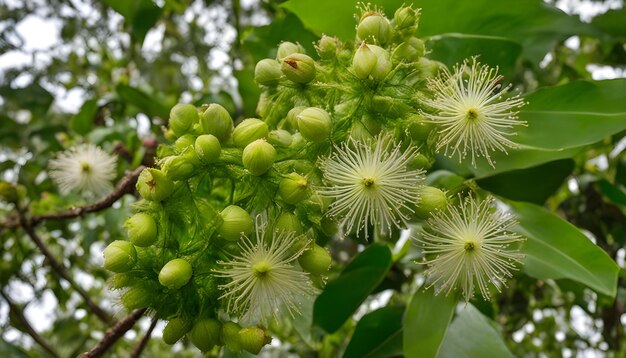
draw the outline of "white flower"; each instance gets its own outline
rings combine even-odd
[[[375,143],[364,143],[350,139],[341,146],[335,147],[334,153],[322,163],[322,170],[327,186],[319,189],[320,195],[334,199],[328,210],[329,215],[337,218],[345,234],[355,231],[358,237],[360,230],[365,228],[365,235],[368,236],[368,226],[372,225],[382,232],[388,232],[394,227],[401,227],[408,219],[408,213],[413,211],[409,204],[415,204],[419,198],[418,191],[424,182],[423,170],[408,170],[407,165],[417,152],[413,146],[403,150],[400,144],[395,144],[391,137],[377,136]]]
[[[71,148],[59,154],[56,159],[51,160],[49,164],[50,176],[57,185],[62,193],[68,193],[72,191],[78,191],[88,197],[94,196],[97,197],[102,196],[112,189],[111,180],[115,178],[117,161],[116,157],[109,154],[93,144],[82,144]]]
[[[436,211],[428,221],[428,227],[417,240],[426,256],[431,258],[425,262],[429,267],[425,274],[433,279],[432,285],[436,285],[436,293],[444,292],[448,295],[453,289],[461,288],[466,302],[473,298],[475,285],[477,285],[484,299],[490,299],[489,282],[499,291],[502,285],[506,286],[506,279],[512,277],[511,271],[516,270],[516,266],[523,257],[512,244],[523,241],[522,236],[508,231],[518,223],[511,215],[501,210],[491,208],[494,198],[490,197],[481,202],[470,196],[460,202],[460,207],[451,206],[446,210]]]
[[[269,239],[265,237],[265,228],[257,220],[256,229],[256,238],[254,242],[246,236],[242,236],[240,245],[241,253],[226,262],[220,261],[222,268],[214,271],[219,276],[231,281],[218,287],[225,292],[220,298],[228,299],[227,312],[234,314],[240,314],[244,321],[256,320],[263,324],[267,324],[268,319],[273,316],[277,317],[282,306],[286,307],[289,313],[293,316],[294,312],[299,312],[300,299],[304,296],[313,294],[315,291],[306,273],[294,265],[294,261],[306,250],[307,244],[295,252],[291,249],[295,238],[295,232],[276,231]]]
[[[512,131],[513,126],[527,124],[518,119],[519,108],[525,104],[524,100],[517,95],[503,100],[502,96],[510,87],[501,88],[499,83],[503,77],[497,74],[497,69],[490,68],[477,62],[476,58],[472,58],[472,64],[467,60],[460,66],[455,66],[453,74],[446,70],[440,76],[428,81],[428,86],[435,98],[426,100],[425,104],[434,109],[436,114],[421,112],[425,117],[440,126],[437,150],[445,148],[445,154],[451,157],[457,154],[460,161],[464,159],[469,150],[474,167],[476,157],[484,157],[493,168],[494,164],[490,156],[490,152],[498,150],[506,153],[507,148],[514,148],[518,145],[507,137],[517,134]]]

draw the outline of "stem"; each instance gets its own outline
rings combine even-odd
[[[89,358],[100,357],[110,348],[129,330],[133,327],[138,320],[142,317],[146,310],[146,308],[132,310],[130,314],[118,322],[111,328],[107,332],[100,342],[91,350],[82,354],[79,358]]]
[[[131,358],[139,358],[141,354],[151,337],[151,335],[159,319],[155,318],[152,321],[150,326],[146,332],[144,336],[139,343],[134,349],[131,355]]]

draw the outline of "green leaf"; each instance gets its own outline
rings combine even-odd
[[[169,109],[159,101],[156,100],[141,90],[124,84],[117,84],[116,90],[119,96],[126,102],[132,104],[149,116],[157,116],[164,119],[169,118]]]
[[[357,326],[343,356],[345,358],[359,357],[366,358],[398,356],[402,354],[402,319],[405,307],[388,306],[369,313],[362,317]]]
[[[454,295],[443,295],[435,296],[432,289],[426,290],[420,289],[413,296],[405,314],[403,326],[403,352],[406,357],[412,357],[433,358],[437,356],[457,304],[457,300]]]
[[[445,337],[438,356],[440,358],[463,358],[504,357],[514,357],[505,344],[500,334],[494,327],[494,323],[482,314],[472,304],[467,304],[461,308],[448,330]]]
[[[131,1],[123,0],[104,0],[104,2],[125,18],[126,24],[131,29],[131,33],[138,43],[142,44],[146,34],[158,21],[163,10],[151,0],[135,0]]]
[[[70,122],[70,126],[73,130],[79,134],[84,135],[88,133],[93,128],[94,118],[96,115],[98,110],[97,99],[92,99],[84,102],[79,112],[71,118]]]
[[[613,203],[619,205],[626,206],[626,194],[623,190],[607,181],[607,180],[603,179],[596,183],[600,192]]]
[[[16,109],[27,109],[35,114],[34,119],[36,120],[38,116],[41,117],[46,113],[53,102],[55,98],[47,90],[37,83],[34,83],[30,85],[22,88],[15,89],[8,85],[0,87],[0,97],[4,98],[5,103],[14,102],[18,107]]]
[[[479,35],[455,34],[447,34],[430,37],[427,42],[427,48],[432,51],[428,56],[431,59],[437,60],[442,62],[450,68],[454,65],[474,56],[478,56],[481,63],[490,65],[492,67],[499,67],[500,73],[506,78],[512,78],[515,72],[515,68],[519,57],[522,51],[522,46],[518,43],[509,39],[499,37]]]
[[[354,258],[335,279],[329,281],[323,292],[317,298],[314,305],[313,322],[327,331],[331,333],[339,329],[343,324],[356,310],[372,291],[381,283],[392,264],[392,253],[386,245],[372,244]]]
[[[622,8],[623,9],[610,10],[603,14],[596,16],[592,19],[592,24],[596,26],[612,36],[617,38],[622,39],[626,38],[626,28],[624,25],[624,20],[626,17],[626,9]]]
[[[599,293],[614,297],[617,289],[617,278],[619,267],[606,252],[596,245],[576,227],[543,208],[533,204],[519,202],[507,201],[519,222],[519,226],[515,230],[527,239],[522,248],[526,256],[524,262],[524,271],[530,276],[540,279],[570,279],[584,284]]]
[[[478,180],[477,181],[478,185],[487,190],[493,193],[513,200],[530,202],[538,204],[543,204],[563,183],[567,176],[571,174],[575,166],[575,162],[569,158],[551,162],[534,167],[526,169],[515,170]]]

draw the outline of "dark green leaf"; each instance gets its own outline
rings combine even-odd
[[[623,9],[610,10],[603,14],[596,16],[592,19],[592,24],[596,26],[612,36],[623,39],[626,38],[626,26],[624,26],[624,20],[626,17],[626,9],[622,8]]]
[[[94,118],[96,115],[98,110],[97,99],[92,99],[84,102],[79,112],[71,118],[70,123],[70,127],[76,132],[82,135],[86,134],[93,128]]]
[[[169,118],[169,109],[159,101],[153,98],[144,92],[136,88],[123,84],[119,84],[116,88],[118,95],[125,101],[134,105],[144,113],[150,116],[157,116],[165,119]]]
[[[526,255],[523,268],[528,275],[540,279],[557,279],[566,278],[583,283],[597,292],[613,297],[616,293],[619,267],[604,250],[597,246],[578,229],[569,223],[543,208],[533,204],[519,202],[507,201],[519,222],[519,227],[515,230],[527,238],[522,250]]]
[[[324,290],[315,301],[313,315],[313,323],[332,333],[339,329],[343,324],[356,310],[367,297],[382,281],[391,266],[392,256],[388,246],[379,244],[372,244],[352,260],[336,278],[328,282]]]
[[[403,352],[406,357],[415,357],[432,358],[437,357],[441,345],[453,315],[458,300],[452,295],[447,296],[443,295],[435,296],[432,289],[426,290],[420,289],[413,296],[405,314],[403,328]]]
[[[127,25],[131,28],[131,33],[138,43],[142,43],[148,31],[154,26],[161,16],[162,9],[150,0],[136,0],[132,1],[122,0],[104,0],[105,3],[110,6],[124,17]]]
[[[500,334],[495,328],[493,323],[483,315],[471,304],[468,304],[461,308],[458,314],[450,326],[443,341],[438,357],[441,358],[463,358],[504,357],[513,357],[513,355],[506,346]]]
[[[343,358],[366,358],[397,356],[402,354],[402,318],[404,311],[404,307],[389,306],[380,309],[363,316],[357,325],[351,340],[344,354]]]
[[[610,200],[614,204],[626,206],[626,194],[623,190],[607,181],[608,180],[601,180],[596,183],[601,193]]]
[[[481,187],[506,198],[518,201],[524,201],[541,204],[559,188],[567,177],[572,173],[575,165],[574,161],[570,159],[565,159],[551,162],[527,169],[515,170],[478,180],[477,182]]]
[[[19,108],[14,109],[25,109],[29,110],[35,114],[35,116],[41,116],[46,113],[53,102],[55,98],[49,92],[37,83],[34,83],[30,85],[22,88],[13,89],[9,86],[0,87],[0,96],[4,98],[4,101],[10,101],[15,103]]]

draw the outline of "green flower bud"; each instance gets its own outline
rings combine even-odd
[[[173,259],[165,264],[159,273],[159,282],[168,289],[175,290],[180,288],[187,284],[191,278],[192,274],[192,267],[190,263],[183,259]]]
[[[277,60],[280,61],[282,60],[286,57],[293,54],[304,53],[304,48],[298,44],[295,44],[291,42],[285,41],[280,44],[277,51]]]
[[[434,158],[426,156],[420,153],[420,154],[415,155],[415,156],[407,165],[408,168],[412,170],[419,169],[421,169],[426,170],[430,168],[434,162]]]
[[[330,237],[331,237],[337,234],[339,230],[338,231],[338,226],[336,222],[332,219],[327,216],[323,216],[320,223],[320,228],[322,229],[323,233]]]
[[[242,349],[241,345],[241,341],[239,335],[239,331],[241,330],[241,326],[236,323],[228,321],[223,323],[221,330],[220,335],[221,340],[228,349],[234,352],[238,352]]]
[[[285,57],[282,61],[281,65],[281,69],[284,75],[290,80],[297,83],[306,83],[310,82],[314,79],[316,74],[315,61],[310,57],[306,55],[298,53],[296,53]]]
[[[211,134],[218,138],[221,143],[225,143],[230,136],[233,130],[233,121],[227,110],[219,104],[211,104],[201,116],[200,121],[205,134]]]
[[[255,68],[254,74],[254,78],[257,83],[261,85],[272,86],[278,84],[279,81],[282,75],[281,67],[279,62],[275,60],[271,59],[263,59],[258,62]]]
[[[259,176],[267,172],[273,165],[277,155],[276,151],[272,145],[268,143],[263,139],[259,139],[249,144],[244,148],[242,158],[243,165],[252,175]]]
[[[414,35],[417,29],[419,17],[419,10],[415,10],[410,7],[403,6],[397,9],[394,15],[393,22],[394,28],[400,33],[404,36],[410,36]]]
[[[289,147],[291,144],[293,139],[291,134],[285,130],[280,129],[269,132],[267,139],[269,143],[276,146],[285,147]]]
[[[236,205],[231,205],[223,209],[220,214],[223,221],[218,230],[219,234],[225,239],[229,241],[238,241],[242,235],[250,235],[254,229],[253,219],[247,211]]]
[[[436,77],[439,73],[440,70],[445,69],[445,65],[438,61],[431,60],[425,57],[421,57],[418,61],[421,77],[425,79],[432,78]]]
[[[104,256],[104,268],[115,273],[123,273],[132,269],[136,263],[137,259],[137,254],[135,248],[132,243],[128,242],[129,241],[115,240],[105,248],[103,252]]]
[[[375,136],[381,131],[381,123],[370,115],[366,114],[362,116],[361,121],[354,121],[350,130],[350,136],[354,139],[358,141],[365,142],[372,139]]]
[[[191,129],[193,124],[198,121],[198,115],[196,107],[190,104],[177,104],[172,108],[170,112],[169,127],[173,131],[175,135],[179,137],[187,133]]]
[[[445,193],[441,190],[437,188],[429,186],[426,186],[419,189],[419,200],[416,208],[415,209],[415,214],[420,218],[425,219],[430,217],[432,211],[444,209],[448,204],[449,200]]]
[[[238,332],[240,344],[243,349],[253,354],[258,354],[263,347],[271,342],[272,338],[266,334],[266,333],[263,329],[256,327],[247,327],[242,329]]]
[[[172,130],[164,127],[162,127],[162,131],[164,136],[166,140],[170,141],[174,141],[176,140],[176,136]]]
[[[371,50],[367,44],[363,41],[362,43],[356,51],[352,63],[352,67],[355,74],[358,78],[363,79],[367,78],[373,72],[376,67],[377,61],[377,57],[375,53]]]
[[[361,19],[357,27],[357,35],[360,40],[377,43],[383,45],[387,43],[391,36],[391,26],[388,20],[381,14],[373,12],[366,12]]]
[[[133,286],[128,289],[120,298],[123,305],[127,310],[132,310],[140,308],[146,308],[150,306],[154,293],[150,290],[142,286]]]
[[[296,215],[292,213],[288,212],[282,212],[276,220],[274,225],[274,229],[279,231],[290,232],[294,232],[298,235],[304,234],[304,229],[300,221]]]
[[[392,65],[390,60],[388,51],[379,46],[373,45],[369,45],[369,48],[373,51],[377,58],[376,66],[370,74],[374,80],[380,81],[384,79],[390,72],[392,68]]]
[[[192,344],[193,344],[203,352],[211,350],[215,345],[219,344],[221,324],[217,319],[205,318],[197,321],[187,335]]]
[[[321,39],[320,39],[315,47],[319,55],[323,59],[331,59],[336,57],[337,53],[338,43],[339,43],[337,38],[325,35],[322,35]]]
[[[196,167],[193,160],[188,160],[187,156],[183,155],[176,156],[171,156],[164,159],[161,164],[161,171],[170,179],[176,181],[181,180],[185,180],[189,178],[195,174]],[[195,153],[192,151],[188,151],[191,153],[195,156]]]
[[[219,141],[217,137],[208,133],[207,135],[202,135],[196,138],[195,145],[195,152],[199,160],[204,163],[212,163],[218,160],[221,152],[221,146]]]
[[[300,175],[296,173],[292,173],[283,178],[279,183],[279,187],[278,192],[281,197],[286,203],[294,205],[307,198],[310,194],[308,189],[309,185],[307,179]]]
[[[169,345],[173,345],[185,335],[191,328],[191,323],[187,320],[178,317],[169,321],[164,328],[162,336],[164,342]]]
[[[194,145],[196,138],[194,135],[189,134],[185,134],[177,139],[174,144],[177,153],[181,153],[184,152],[187,148]]]
[[[411,138],[416,141],[426,141],[428,138],[431,132],[435,127],[434,123],[428,122],[420,115],[414,115],[410,117],[407,130]]]
[[[127,286],[128,286],[131,281],[131,279],[127,274],[121,273],[117,273],[113,275],[112,275],[109,281],[110,287],[113,289],[121,289]]]
[[[298,261],[303,270],[312,274],[319,275],[323,274],[327,272],[332,262],[332,258],[326,249],[314,243],[311,248],[305,251],[298,259]]]
[[[425,46],[423,41],[414,37],[411,37],[406,41],[397,46],[392,55],[393,60],[396,62],[412,62],[416,61],[425,54]]]
[[[18,195],[17,191],[16,186],[11,183],[3,181],[1,181],[0,184],[0,198],[8,202],[16,202],[18,199]]]
[[[298,120],[298,128],[303,137],[309,141],[318,142],[328,139],[331,133],[332,124],[330,115],[324,109],[313,107],[309,107],[304,110],[297,116]]]
[[[303,110],[307,108],[308,107],[302,106],[299,106],[292,108],[287,114],[285,121],[285,129],[290,130],[297,130],[298,128],[298,121],[297,117]]]
[[[396,98],[375,95],[372,99],[371,107],[375,112],[383,114],[392,117],[402,117],[414,109],[409,105]]]
[[[157,226],[155,220],[149,215],[145,213],[137,213],[129,218],[125,223],[124,226],[127,230],[129,239],[135,246],[142,247],[146,247],[152,245],[157,239]]]
[[[266,137],[268,135],[269,131],[268,127],[266,123],[259,119],[253,118],[243,120],[234,130],[233,135],[233,141],[235,145],[240,147],[244,147],[256,140]]]

